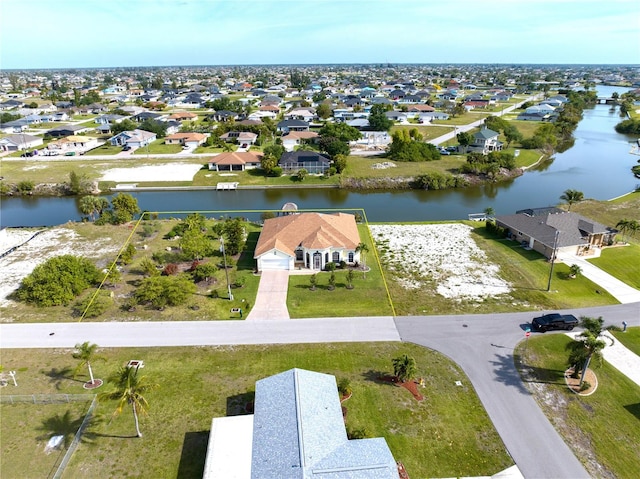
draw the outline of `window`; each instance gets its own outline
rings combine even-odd
[[[340,260],[340,253],[338,252],[333,252],[332,255],[332,260],[334,263],[338,263]]]
[[[349,252],[348,255],[348,261],[349,263],[353,263],[354,261],[354,252]]]
[[[301,250],[296,250],[295,255],[296,253],[296,261],[303,261],[303,251]]]

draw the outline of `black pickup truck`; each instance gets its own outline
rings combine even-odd
[[[544,332],[552,330],[571,330],[579,324],[579,320],[573,315],[562,315],[558,313],[551,313],[532,319],[532,327],[534,331]]]

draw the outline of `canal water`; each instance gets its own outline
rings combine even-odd
[[[570,189],[582,191],[585,197],[601,200],[610,199],[634,190],[639,182],[630,171],[638,157],[629,154],[630,144],[635,138],[616,133],[614,127],[621,119],[617,109],[613,110],[607,105],[599,105],[585,111],[583,119],[574,133],[576,143],[569,150],[557,154],[550,160],[528,171],[522,176],[509,181],[456,190],[436,191],[376,191],[358,192],[335,189],[283,189],[216,191],[159,191],[134,193],[142,210],[175,212],[182,211],[239,211],[280,209],[284,203],[293,202],[301,209],[364,209],[370,222],[395,222],[466,219],[468,214],[481,212],[491,206],[498,215],[514,213],[518,209],[555,205],[564,191]],[[3,198],[0,207],[0,227],[56,225],[81,219],[75,197],[21,197],[17,198]],[[621,93],[626,89],[612,87],[598,87],[599,96],[608,96],[614,91]],[[246,213],[251,218],[259,215]]]

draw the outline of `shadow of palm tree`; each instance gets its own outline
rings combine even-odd
[[[83,383],[85,382],[77,379],[73,377],[73,370],[69,367],[64,367],[59,369],[57,368],[52,368],[48,371],[44,371],[44,373],[55,386],[56,390],[60,390],[63,381],[68,380]]]
[[[494,368],[494,373],[496,380],[508,386],[516,387],[520,392],[528,394],[527,390],[514,363],[514,356],[511,354],[495,354],[496,359],[490,362]]]
[[[383,371],[370,370],[363,373],[362,375],[364,379],[374,382],[378,384],[384,384],[392,386],[396,385],[395,384],[394,379],[395,379],[391,373]]]
[[[73,438],[82,424],[84,419],[84,414],[78,416],[73,414],[69,409],[63,414],[58,414],[44,419],[41,425],[36,429],[44,433],[36,439],[40,440],[47,440],[54,436],[60,435],[63,436],[63,443],[64,449],[68,448]],[[99,434],[96,434],[93,428],[102,422],[102,418],[98,416],[93,416],[84,430],[81,438],[81,442],[92,443]]]

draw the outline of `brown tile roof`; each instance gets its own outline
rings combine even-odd
[[[435,108],[429,105],[423,104],[417,104],[410,106],[407,111],[414,112],[412,111],[423,112],[431,112],[435,111]]]
[[[331,247],[341,247],[347,249],[355,250],[360,241],[359,235],[354,215],[343,213],[332,214],[312,213],[300,213],[266,220],[255,250],[254,258],[274,249],[281,251],[292,256],[295,255],[295,249],[301,245],[308,249],[323,249]]]
[[[178,112],[171,114],[168,119],[190,118],[197,118],[198,115],[190,112]]]
[[[259,162],[262,155],[260,155],[254,152],[225,152],[218,155],[209,160],[209,164],[224,165],[237,165],[242,164]]]
[[[201,141],[206,139],[206,135],[201,133],[191,132],[186,132],[182,133],[176,133],[171,135],[167,135],[164,139],[174,140],[197,141]]]
[[[286,135],[281,138],[284,139],[313,139],[319,137],[319,135],[317,132],[309,131],[291,131]]]

